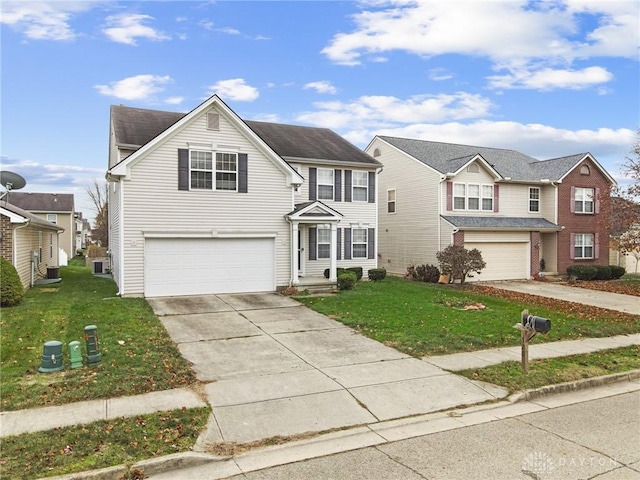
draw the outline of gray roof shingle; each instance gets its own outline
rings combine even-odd
[[[470,229],[474,228],[489,229],[511,229],[534,230],[560,230],[561,227],[543,218],[515,217],[500,217],[484,216],[480,217],[466,216],[440,216],[457,228]]]
[[[378,136],[383,140],[414,157],[419,161],[433,168],[442,174],[453,173],[469,161],[474,155],[479,154],[504,178],[510,178],[517,181],[539,181],[543,179],[554,181],[559,180],[577,164],[586,154],[581,154],[543,161],[513,150],[445,143],[385,136]]]
[[[280,156],[285,159],[291,159],[298,158],[302,159],[360,163],[376,167],[382,164],[331,130],[326,128],[299,126],[253,121],[245,121],[246,125],[251,129]],[[141,146],[148,143],[187,114],[126,107],[121,105],[111,107],[111,114],[116,144]]]
[[[37,212],[57,212],[74,213],[74,194],[38,193],[15,192],[11,191],[8,196],[8,202],[26,211]]]
[[[21,216],[29,220],[31,224],[35,224],[47,229],[59,231],[64,231],[64,228],[40,218],[35,215],[12,204],[4,202],[0,202],[0,207],[4,208],[9,211]]]

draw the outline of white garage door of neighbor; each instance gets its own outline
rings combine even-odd
[[[275,242],[274,238],[182,239],[173,238],[169,239],[150,238],[145,240],[145,256],[144,281],[146,297],[191,295],[221,293],[275,291]]]
[[[470,250],[475,248],[481,251],[483,260],[486,262],[486,267],[481,272],[481,274],[472,274],[475,276],[469,281],[490,281],[516,279],[526,279],[529,275],[529,266],[528,243],[498,243],[484,242],[482,243],[465,243],[465,248]]]

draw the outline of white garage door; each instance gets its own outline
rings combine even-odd
[[[226,293],[275,291],[275,246],[273,238],[194,239],[161,239],[151,238],[145,240],[145,296],[150,297]]]
[[[476,243],[465,243],[465,248],[470,249],[476,248],[481,251],[483,259],[486,263],[486,267],[482,270],[481,274],[476,274],[468,281],[488,281],[518,279],[525,279],[529,277],[529,266],[528,243],[494,243],[490,242]]]

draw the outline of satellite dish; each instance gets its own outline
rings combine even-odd
[[[0,200],[5,198],[11,190],[17,190],[26,187],[26,181],[23,177],[18,174],[8,171],[0,171],[0,184],[5,187],[6,191],[0,195]]]

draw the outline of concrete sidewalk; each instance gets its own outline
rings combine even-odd
[[[101,400],[87,401],[63,405],[16,411],[0,412],[0,438],[19,434],[49,430],[55,428],[90,423],[98,420],[139,415],[181,408],[191,408],[207,406],[207,402],[191,390],[182,388],[155,392],[135,396]],[[600,338],[595,338],[530,345],[530,359],[557,357],[640,344],[640,334]],[[520,359],[520,347],[503,348],[430,357],[424,357],[424,363],[430,364],[435,369],[441,369],[455,372],[470,368],[479,368],[507,361]],[[230,390],[221,396],[216,396],[215,392],[224,390],[212,383],[207,386],[207,391],[213,400],[208,400],[215,412],[221,411],[225,404],[232,404],[241,400],[243,392],[239,390],[234,394],[237,398],[230,397]],[[434,410],[444,410],[462,405],[459,396],[440,391],[437,395],[444,397]],[[204,449],[206,445],[216,441],[218,434],[217,430],[211,426],[202,434],[199,444]],[[289,395],[294,396],[293,388],[274,383],[275,390],[285,388]],[[255,382],[253,388],[264,391],[265,386]],[[258,430],[262,434],[271,436],[264,426]],[[387,402],[402,401],[402,399],[386,398]],[[288,420],[293,424],[300,420],[293,417]],[[398,367],[408,367],[408,363],[394,365]],[[307,378],[298,378],[300,382],[311,380]],[[287,397],[288,402],[297,403],[291,398]],[[386,420],[403,416],[389,416]],[[376,423],[376,419],[362,423]],[[388,368],[394,368],[393,362]]]

